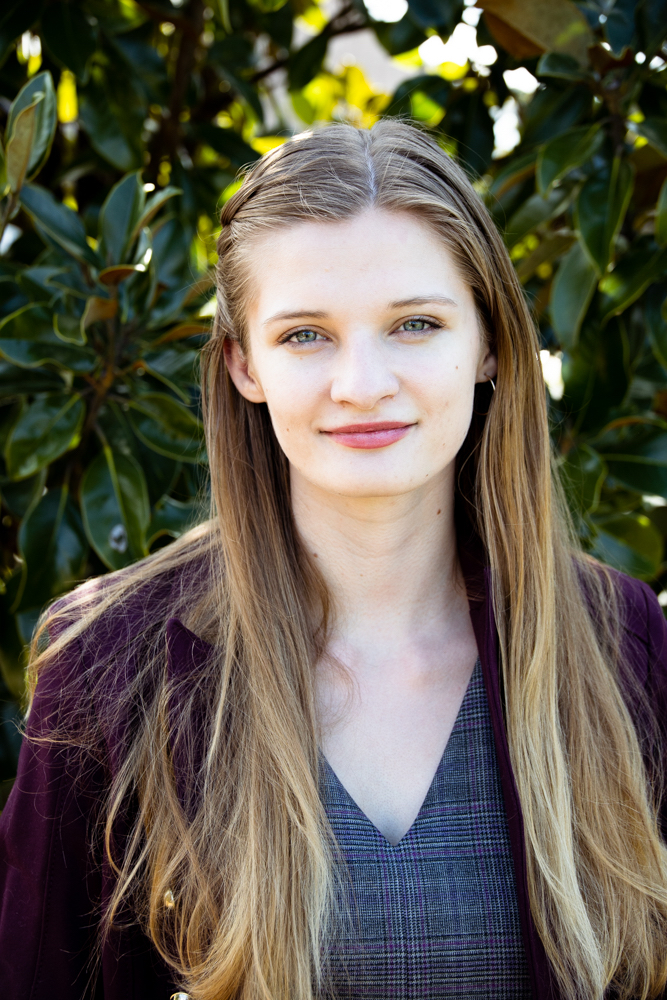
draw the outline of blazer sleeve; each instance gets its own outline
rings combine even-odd
[[[62,695],[76,665],[76,656],[67,652],[67,664],[49,664],[38,683],[20,755],[18,775],[0,819],[0,979],[4,995],[19,1000],[80,1000],[95,997],[95,956],[100,894],[99,866],[92,857],[90,821],[104,781],[104,768],[92,758],[67,745],[38,740],[50,731],[54,720],[68,710]]]

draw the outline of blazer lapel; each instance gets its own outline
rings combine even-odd
[[[489,705],[513,858],[521,926],[531,980],[531,989],[535,1000],[558,1000],[559,995],[547,956],[531,915],[528,885],[526,853],[522,810],[510,759],[500,683],[499,643],[491,596],[490,570],[484,564],[483,551],[478,540],[474,539],[466,546],[460,548],[459,555],[466,583],[471,621],[476,638]]]

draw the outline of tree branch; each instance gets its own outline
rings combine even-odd
[[[369,26],[366,20],[340,24],[336,23],[343,21],[351,13],[356,12],[352,4],[348,4],[331,20],[318,37],[324,36],[328,39],[362,30]],[[248,82],[253,84],[262,80],[274,72],[285,67],[289,62],[291,56],[287,56],[258,71],[250,77]]]
[[[204,24],[204,5],[202,0],[191,0],[188,10],[191,16],[187,22],[184,18],[178,18],[179,24],[187,24],[187,30],[181,28],[179,45],[168,108],[168,114],[162,118],[161,127],[155,135],[150,147],[152,173],[157,174],[161,158],[166,155],[171,158],[176,154],[182,138],[182,127],[179,118],[183,108],[188,85],[196,62],[196,51]]]

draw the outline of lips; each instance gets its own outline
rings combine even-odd
[[[414,424],[394,421],[385,421],[346,425],[329,431],[321,431],[337,443],[348,447],[360,449],[373,449],[382,448],[394,443],[406,435]]]

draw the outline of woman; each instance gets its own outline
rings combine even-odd
[[[663,725],[667,715],[667,631],[658,602],[648,586],[607,570],[576,551],[551,471],[545,397],[533,325],[502,241],[464,174],[431,139],[406,124],[382,121],[366,132],[341,124],[296,137],[260,160],[222,211],[216,320],[202,368],[213,503],[211,521],[136,566],[82,587],[48,612],[31,666],[33,696],[19,776],[0,825],[5,862],[0,937],[5,992],[13,998],[166,998],[177,989],[197,1000],[334,997],[641,998],[662,996],[667,982],[667,856],[658,826]]]

